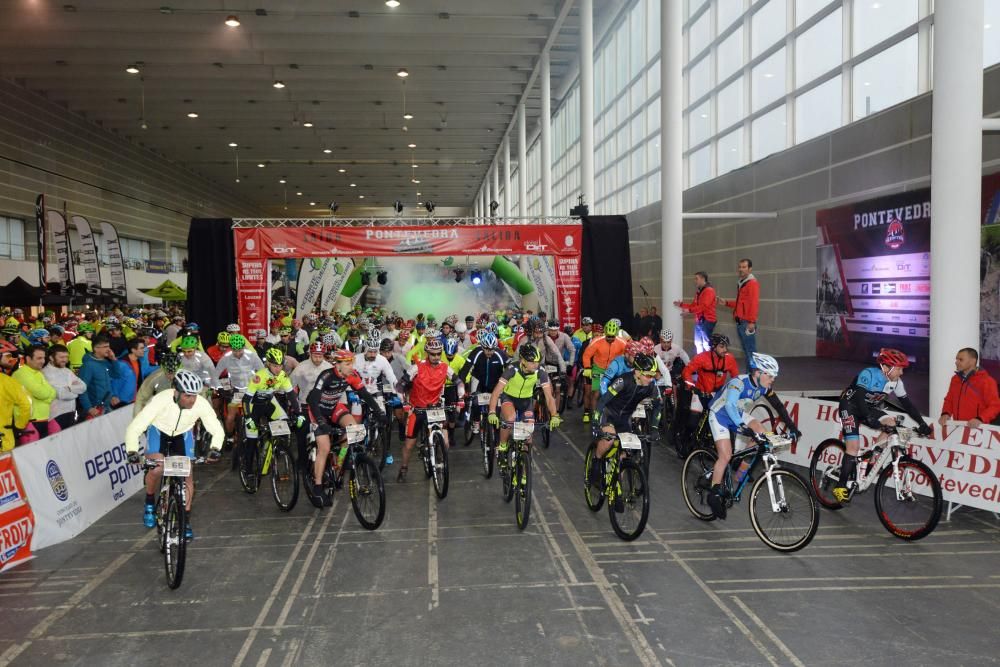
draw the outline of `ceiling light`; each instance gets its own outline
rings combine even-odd
[[[332,150],[328,148],[324,149],[323,148],[323,153],[327,154],[331,154],[332,152]]]
[[[410,113],[406,113],[402,116],[406,120],[412,120],[414,116]]]
[[[136,74],[140,73],[140,70],[135,64],[128,66],[125,71],[130,74]]]
[[[286,183],[286,179],[279,179],[279,183],[281,184],[285,184]]]
[[[225,23],[227,26],[235,28],[240,26],[240,21],[236,15],[230,15],[226,18]]]
[[[266,166],[265,163],[258,163],[257,166],[259,168],[263,168]]]
[[[363,195],[359,195],[359,199],[363,199],[366,197]]]
[[[397,72],[397,76],[402,77],[400,78],[405,78],[409,76],[409,73],[406,68],[400,68]]]
[[[313,123],[308,121],[303,123],[303,127],[309,128],[313,127]]]
[[[356,187],[356,183],[352,183],[351,182],[350,187]]]
[[[408,143],[408,148],[412,149],[416,148],[416,144],[414,143],[410,143],[409,145]]]
[[[337,172],[342,173],[346,173],[346,169],[342,168],[341,168],[337,170],[339,171]]]
[[[295,194],[298,196],[302,196],[304,192],[298,191]]]
[[[421,183],[420,182],[420,180],[418,179],[412,179],[412,183],[417,184]]]
[[[309,205],[312,206],[316,206],[316,202],[312,201],[314,202],[309,202]]]
[[[229,142],[228,146],[232,148],[234,148],[238,147],[238,144],[235,142]]]
[[[419,192],[416,193],[417,196],[421,196],[421,193]]]
[[[275,80],[273,84],[273,88],[281,89],[285,87],[285,84],[281,81],[279,80]]]
[[[385,5],[390,8],[394,9],[400,6],[400,4],[399,0],[386,0]]]
[[[774,74],[772,73],[765,73],[764,76],[764,78],[773,78]]]
[[[192,119],[200,117],[199,116],[199,114],[195,112],[189,112],[188,114],[187,112],[187,117]]]
[[[417,164],[413,164],[412,163],[411,168],[415,169],[419,167],[418,166]]]

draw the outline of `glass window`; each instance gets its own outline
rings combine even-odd
[[[720,176],[728,172],[743,166],[746,162],[744,152],[744,147],[743,128],[739,127],[735,130],[719,138],[717,144],[718,157],[717,155],[718,172]]]
[[[854,3],[853,16],[853,54],[857,55],[885,39],[916,22],[918,18],[918,0],[858,0]]]
[[[646,73],[646,80],[647,90],[650,97],[658,96],[661,88],[660,65],[658,57],[649,67]]]
[[[692,187],[711,178],[711,146],[709,145],[693,153],[688,157],[689,175],[689,182],[688,186]]]
[[[717,94],[718,129],[723,130],[742,120],[745,116],[743,84],[743,78],[739,78],[722,90]]]
[[[632,152],[631,157],[631,171],[633,178],[644,176],[646,172],[646,154],[643,148],[641,147]]]
[[[779,98],[785,94],[785,72],[786,68],[785,55],[785,50],[783,47],[751,70],[751,79],[752,111],[756,111]]]
[[[752,57],[756,57],[779,40],[784,38],[786,34],[786,0],[771,0],[753,15],[751,21],[751,41]]]
[[[711,12],[705,12],[701,16],[695,23],[691,25],[688,31],[688,61],[698,55],[708,45],[712,38],[711,31]]]
[[[701,6],[705,4],[708,0],[688,0],[687,7],[687,13],[686,18],[690,18],[692,16],[697,13]]]
[[[645,5],[640,2],[631,8],[629,16],[629,39],[630,65],[630,76],[633,76],[642,70],[646,63],[644,37]]]
[[[696,145],[709,138],[712,132],[711,105],[710,99],[690,112],[688,120],[689,138],[688,148]]]
[[[1000,63],[1000,0],[985,0],[984,5],[984,67],[988,67],[995,64]]]
[[[795,139],[796,143],[805,141],[838,128],[841,124],[842,81],[839,75],[799,96],[795,102]]]
[[[830,4],[830,0],[795,0],[795,23],[797,27],[812,17],[819,10]]]
[[[625,89],[631,77],[629,70],[629,59],[628,46],[629,40],[626,34],[628,27],[627,22],[624,22],[616,32],[616,37],[615,41],[616,45],[615,59],[618,72],[617,92]]]
[[[744,0],[720,0],[716,3],[717,11],[717,27],[719,33],[724,32],[735,20],[741,16],[745,10],[745,6]]]
[[[689,93],[688,104],[692,103],[704,95],[712,86],[710,62],[711,62],[711,56],[707,55],[696,64],[689,70],[688,75]]]
[[[728,37],[720,43],[717,49],[717,70],[718,72],[717,81],[721,82],[738,70],[744,65],[743,54],[744,54],[743,37],[743,27],[737,29]]]
[[[786,149],[786,129],[785,106],[783,105],[776,109],[754,120],[751,126],[751,144],[752,160],[757,161],[773,153]]]
[[[646,44],[647,50],[647,62],[655,58],[660,49],[660,22],[661,0],[646,0],[647,12],[648,17],[646,26],[647,34]]]
[[[902,42],[880,53],[859,64],[854,68],[853,85],[853,119],[856,120],[915,96],[918,92],[917,73],[918,48],[917,35],[913,35]]]
[[[659,132],[661,121],[661,114],[660,97],[656,96],[649,104],[646,108],[646,120],[647,118],[646,128],[649,133]]]
[[[646,159],[647,165],[651,168],[658,168],[661,162],[661,155],[659,143],[659,134],[648,140],[645,147],[646,153]]]
[[[0,257],[13,260],[25,260],[24,234],[24,221],[20,219],[0,216]]]
[[[800,86],[816,78],[842,63],[842,10],[838,9],[797,38],[795,53],[796,67],[795,78],[796,86]]]

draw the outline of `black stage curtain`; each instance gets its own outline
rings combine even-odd
[[[581,315],[592,317],[597,322],[604,322],[612,318],[619,318],[626,326],[633,320],[633,304],[628,222],[624,216],[591,216],[583,218],[582,279],[582,306]]]
[[[214,343],[217,333],[225,329],[226,325],[237,321],[237,313],[234,242],[231,219],[192,219],[188,237],[187,319],[199,324],[202,340],[206,347]]]

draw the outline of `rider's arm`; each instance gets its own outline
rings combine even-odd
[[[918,424],[924,427],[928,427],[919,410],[905,393],[901,396],[897,395],[898,400],[901,406],[907,414],[909,416]]]
[[[158,401],[154,399],[149,402],[133,419],[126,428],[125,433],[125,443],[126,451],[130,453],[139,451],[139,436],[146,431],[152,423],[160,409]]]
[[[613,398],[617,396],[620,391],[624,387],[625,381],[624,377],[620,376],[613,381],[607,388],[607,392],[602,394],[599,399],[596,408],[597,413],[602,413],[607,405]]]
[[[388,360],[380,354],[377,358],[378,362],[386,379],[394,388],[398,381],[398,380]]]
[[[224,429],[217,416],[210,402],[200,395],[196,397],[192,411],[201,420],[202,424],[211,436],[210,450],[221,451],[225,438],[225,434]]]
[[[592,343],[587,345],[583,352],[582,359],[582,365],[584,369],[591,369],[592,359],[596,350],[595,349],[596,346]]]
[[[769,390],[764,396],[777,413],[782,422],[785,424],[788,430],[797,432],[798,428],[795,422],[791,418],[783,402],[773,390]]]
[[[730,380],[723,392],[724,408],[727,415],[733,424],[740,426],[745,425],[742,412],[738,403],[741,395],[743,383],[739,380]]]

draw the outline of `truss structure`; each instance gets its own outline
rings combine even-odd
[[[353,227],[435,227],[480,226],[557,225],[580,225],[582,220],[572,217],[491,218],[459,217],[387,217],[343,218],[330,217],[326,218],[234,218],[233,228],[285,227],[289,228],[308,227],[325,227],[330,228]]]

